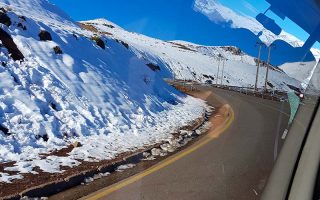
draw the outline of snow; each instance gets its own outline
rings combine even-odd
[[[17,174],[13,175],[0,172],[0,181],[9,183],[16,179],[22,179],[24,173],[35,173],[36,167],[45,172],[54,173],[62,173],[61,166],[71,167],[79,165],[81,160],[93,162],[111,159],[124,152],[139,150],[146,146],[169,140],[174,132],[198,118],[208,109],[204,101],[182,94],[166,83],[163,78],[187,79],[205,83],[210,75],[216,82],[219,62],[218,57],[219,53],[226,59],[225,64],[224,79],[219,78],[219,83],[247,87],[253,87],[256,68],[254,58],[242,52],[236,55],[224,47],[204,46],[181,41],[166,42],[139,34],[128,32],[115,24],[104,19],[100,19],[84,22],[92,25],[102,32],[111,34],[99,34],[82,29],[63,12],[45,0],[0,0],[0,5],[11,8],[8,14],[13,23],[10,27],[0,24],[1,28],[10,34],[25,58],[23,62],[12,60],[3,47],[0,53],[0,92],[0,125],[9,129],[9,135],[0,132],[0,163],[15,161],[14,167],[4,168]],[[278,70],[271,70],[270,82],[279,90],[289,91],[287,84],[299,87],[301,82]],[[54,156],[43,156],[49,152],[55,152],[75,142],[81,142],[81,146],[73,149],[66,157]],[[39,41],[39,30],[47,30],[52,35],[53,41]],[[99,48],[91,38],[97,34],[106,45],[106,49]],[[263,87],[266,68],[262,67],[259,79],[259,87]],[[153,71],[146,65],[151,63],[160,67],[160,71]],[[59,46],[64,54],[55,54],[53,47]],[[26,31],[16,26],[19,22],[26,26]],[[117,40],[123,41],[129,45],[128,49]],[[26,21],[19,19],[20,15],[26,16]]]
[[[0,63],[6,63],[0,66],[0,125],[9,129],[9,135],[0,132],[0,162],[16,162],[13,167],[8,167],[4,170],[17,172],[16,176],[1,172],[0,182],[11,182],[15,179],[23,178],[23,173],[37,173],[33,170],[37,167],[42,171],[52,173],[61,173],[63,166],[72,167],[80,164],[79,160],[92,161],[111,159],[122,153],[141,149],[146,145],[159,143],[171,137],[171,133],[202,115],[206,108],[205,102],[183,94],[167,84],[163,79],[168,77],[172,73],[166,68],[162,68],[160,73],[154,72],[145,65],[151,62],[141,58],[112,39],[105,36],[100,38],[106,43],[107,47],[104,51],[90,39],[95,34],[82,29],[65,14],[54,6],[44,0],[1,0],[0,4],[10,8],[8,15],[13,23],[9,28],[1,24],[1,28],[9,33],[25,57],[23,62],[14,62],[5,50],[0,51]],[[65,157],[53,156],[44,156],[45,153],[52,152],[63,148],[77,141],[83,145],[76,148]],[[53,41],[39,41],[38,35],[41,29],[47,31],[52,35]],[[62,49],[63,54],[55,54],[52,49],[57,46]],[[27,30],[23,30],[16,26],[19,22],[26,26]],[[26,21],[20,19],[19,15],[26,16]]]
[[[182,41],[173,41],[167,42],[152,38],[139,34],[129,32],[121,28],[111,28],[105,25],[114,23],[100,19],[98,20],[91,20],[82,23],[92,25],[102,33],[107,32],[112,34],[110,37],[126,42],[137,56],[163,67],[168,68],[173,74],[173,78],[178,79],[182,79],[193,80],[204,83],[209,79],[204,76],[210,76],[214,78],[213,83],[216,83],[218,76],[218,83],[220,84],[245,87],[253,87],[255,81],[256,65],[254,58],[242,52],[238,55],[236,55],[222,47],[218,46],[204,46]],[[279,70],[271,70],[269,76],[269,81],[275,86],[274,89],[282,90],[286,91],[289,90],[287,84],[300,87],[300,82],[284,73]],[[262,67],[260,70],[258,86],[260,88],[264,87],[266,68]],[[223,79],[222,78],[222,61],[219,65],[218,56],[219,54],[226,58]],[[170,75],[164,74],[170,77]]]
[[[117,167],[116,171],[121,172],[127,169],[130,169],[136,166],[137,165],[133,164],[129,163],[131,164],[121,165],[118,167]]]
[[[1,173],[0,171],[0,182],[12,183],[12,180],[17,179],[21,179],[24,177],[21,175],[10,175],[7,173]]]

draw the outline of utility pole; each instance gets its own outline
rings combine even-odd
[[[258,63],[256,75],[255,87],[255,91],[257,91],[258,87],[258,81],[259,71],[261,60],[261,52],[262,48],[265,44],[261,42],[257,42],[257,44],[255,45],[259,46],[258,61]]]
[[[268,54],[267,67],[266,72],[265,87],[265,91],[267,92],[268,74],[269,76],[269,67],[271,64],[270,65],[271,59],[271,52],[272,48],[276,47],[275,46],[274,44],[270,44],[268,48]]]
[[[221,82],[221,86],[223,84],[224,76],[224,71],[226,58],[223,58],[223,62],[222,73]]]
[[[220,53],[218,56],[218,68],[216,80],[216,85],[218,85],[218,81],[220,68],[221,57],[222,57]]]

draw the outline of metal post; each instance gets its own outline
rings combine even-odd
[[[271,51],[274,46],[272,43],[271,45],[269,45],[268,57],[267,64],[266,74],[265,83],[265,90],[267,93],[267,87],[268,79],[269,71],[269,67],[271,59]]]
[[[259,45],[258,61],[258,63],[256,75],[255,87],[255,91],[257,91],[258,85],[258,79],[259,71],[261,60],[260,61],[261,55],[262,46],[265,44],[260,42],[256,44]]]
[[[221,81],[221,86],[223,84],[224,76],[225,60],[225,57],[223,60],[222,74]]]
[[[218,85],[218,80],[219,76],[220,66],[221,58],[219,53],[219,58],[218,59],[219,63],[218,64],[218,68],[216,80],[216,85]]]

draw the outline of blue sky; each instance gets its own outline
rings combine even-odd
[[[92,0],[89,4],[87,0],[49,0],[53,3],[57,5],[65,11],[75,20],[85,20],[99,18],[105,18],[110,20],[130,31],[142,33],[147,35],[165,40],[177,40],[183,38],[178,38],[181,34],[176,34],[182,21],[186,19],[186,15],[191,15],[188,10],[192,11],[193,0],[106,0]],[[254,17],[259,13],[265,11],[268,7],[268,3],[263,0],[219,0],[219,2],[237,12]],[[302,40],[304,40],[309,36],[303,30],[288,19],[282,20],[270,12],[266,13],[274,19],[285,30]],[[191,42],[197,41],[197,38],[190,38]],[[196,30],[190,29],[191,32]],[[319,44],[315,45],[320,48]]]

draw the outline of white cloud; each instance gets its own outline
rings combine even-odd
[[[260,12],[256,9],[256,8],[246,1],[242,0],[242,4],[247,10],[256,15]]]

